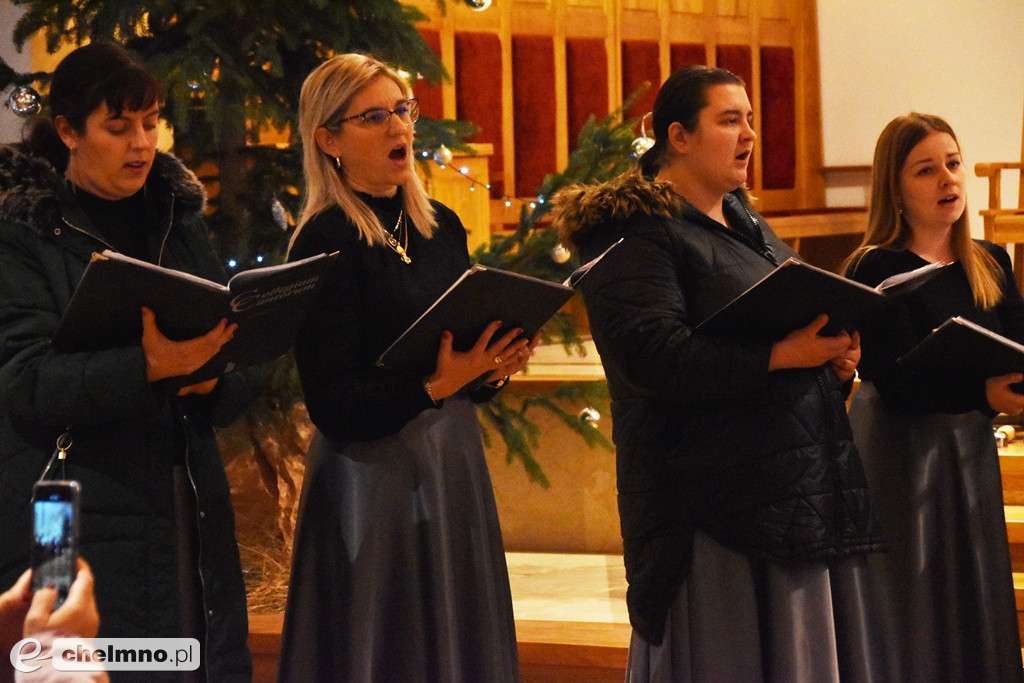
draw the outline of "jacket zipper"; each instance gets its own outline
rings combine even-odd
[[[746,203],[741,200],[739,201],[744,211],[755,228],[756,232],[760,239],[758,248],[755,250],[767,260],[775,265],[779,265],[775,258],[775,254],[773,249],[767,242],[764,236],[764,232],[759,220],[750,210]]]
[[[171,203],[169,208],[167,224],[166,224],[157,257],[157,265],[162,265],[166,245],[173,223],[175,208],[175,202],[176,196],[171,192],[170,199]]]
[[[751,248],[756,253],[773,265],[780,265],[775,257],[774,249],[766,242],[763,229],[759,220],[750,210],[744,201],[738,200],[760,240],[756,240],[751,236],[738,230],[726,228],[703,213],[695,209],[684,209],[684,214],[689,214],[690,218],[697,220],[714,230],[721,232]]]
[[[200,597],[204,622],[203,645],[201,652],[209,653],[210,623],[210,613],[207,601],[207,589],[202,569],[203,563],[203,535],[201,522],[205,514],[200,505],[197,487],[195,483],[191,466],[191,444],[188,414],[178,401],[174,401],[176,408],[180,414],[185,450],[184,456],[185,468],[189,483],[192,490],[195,507],[196,559],[196,569],[198,573],[201,593]],[[209,668],[204,668],[204,675],[209,681]],[[188,580],[185,576],[180,580]]]
[[[69,221],[66,217],[62,215],[61,219],[64,224],[70,228],[95,240],[112,250],[116,250],[112,245],[101,237]]]
[[[160,243],[160,247],[157,256],[156,265],[162,265],[165,250],[173,224],[175,205],[175,195],[172,193],[170,198],[171,204],[167,220]],[[90,231],[71,222],[66,216],[62,215],[60,220],[68,227],[99,242],[110,250],[117,251],[116,248],[100,236]]]

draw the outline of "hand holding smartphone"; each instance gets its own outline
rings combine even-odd
[[[80,487],[78,481],[39,481],[33,488],[32,505],[34,518],[32,552],[32,592],[51,585],[57,589],[57,597],[53,609],[62,605],[75,578],[78,554]]]

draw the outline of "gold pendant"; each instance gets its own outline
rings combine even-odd
[[[411,259],[406,253],[405,249],[401,245],[395,246],[395,250],[398,254],[403,262],[407,264],[411,263]]]

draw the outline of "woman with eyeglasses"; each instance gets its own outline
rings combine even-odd
[[[308,453],[295,541],[280,663],[280,681],[515,681],[519,676],[511,598],[500,530],[474,403],[492,397],[508,376],[524,368],[535,342],[517,338],[517,330],[498,336],[499,320],[487,328],[470,351],[454,351],[450,334],[438,340],[436,368],[426,375],[376,367],[378,355],[470,266],[465,228],[451,209],[429,199],[413,168],[413,135],[419,109],[407,83],[392,69],[368,55],[346,54],[329,59],[308,76],[300,92],[299,123],[304,152],[306,200],[288,258],[338,251],[340,256],[318,301],[300,329],[295,355],[309,414],[317,430]]]

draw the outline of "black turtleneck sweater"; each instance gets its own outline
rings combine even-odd
[[[144,188],[128,198],[116,200],[105,199],[86,191],[79,187],[73,185],[73,192],[80,206],[102,238],[120,253],[143,260],[151,260],[148,250],[147,234],[152,228],[152,217],[147,206]]]

